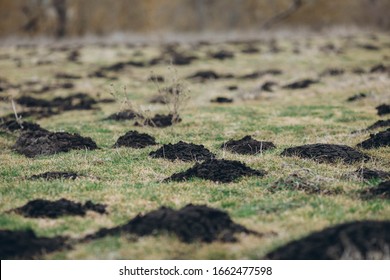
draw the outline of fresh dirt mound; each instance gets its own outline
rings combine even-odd
[[[388,114],[390,114],[390,105],[386,104],[382,104],[376,107],[377,111],[377,114],[380,116]]]
[[[80,176],[79,174],[72,172],[46,172],[44,173],[43,173],[31,176],[29,179],[33,180],[40,179],[50,180],[63,179],[70,179],[74,180]]]
[[[34,123],[28,122],[23,122],[19,123],[15,120],[10,120],[0,124],[0,130],[2,130],[11,131],[11,132],[20,130],[23,131],[40,131],[38,130],[44,131],[48,131],[40,127],[40,125]]]
[[[227,59],[234,58],[234,54],[231,52],[224,50],[223,50],[210,54],[210,58],[211,57],[215,59],[222,60]]]
[[[86,211],[93,211],[102,214],[106,213],[106,205],[100,204],[95,204],[89,200],[83,205],[80,203],[73,202],[66,199],[61,199],[54,201],[50,201],[42,199],[37,199],[28,202],[28,203],[21,207],[11,210],[26,217],[35,218],[53,218],[53,219],[68,215],[75,216],[84,216],[86,213]]]
[[[139,148],[144,148],[151,145],[156,145],[155,138],[147,134],[141,133],[136,132],[138,131],[129,131],[124,135],[119,137],[117,141],[114,146],[115,147],[129,147],[136,148],[141,149]]]
[[[390,72],[390,66],[386,66],[382,64],[379,64],[374,66],[370,69],[370,73],[383,73]]]
[[[214,241],[231,242],[237,241],[235,234],[242,233],[260,235],[259,233],[249,230],[243,226],[233,222],[227,213],[218,209],[210,208],[204,205],[194,205],[190,204],[178,210],[165,207],[161,207],[144,215],[139,215],[134,218],[124,225],[109,229],[102,229],[96,233],[86,237],[86,240],[100,238],[107,236],[115,235],[123,233],[131,233],[140,236],[152,235],[157,233],[166,232],[176,235],[182,242],[189,243],[199,241],[209,243]]]
[[[389,259],[389,254],[388,249],[390,246],[390,222],[386,221],[358,221],[354,222],[346,223],[327,228],[321,231],[315,232],[301,239],[289,243],[269,253],[265,257],[266,259],[283,260],[321,260],[360,259]]]
[[[292,173],[288,177],[280,179],[271,185],[268,190],[273,193],[285,190],[302,191],[308,194],[319,194],[328,195],[337,194],[341,191],[328,189],[325,186],[327,181],[319,179],[314,180],[312,179],[306,178],[296,173]]]
[[[184,161],[200,161],[212,159],[216,156],[212,153],[202,145],[198,145],[181,141],[177,142],[179,143],[173,144],[168,144],[164,145],[160,148],[158,150],[154,151],[149,154],[151,157],[158,158],[162,158],[172,160],[176,160],[178,159]]]
[[[390,181],[383,181],[385,182],[381,182],[378,186],[374,187],[371,187],[363,191],[362,192],[363,199],[364,198],[369,198],[367,199],[373,198],[390,199]]]
[[[43,254],[48,253],[59,250],[65,248],[69,248],[69,246],[65,244],[67,240],[67,238],[59,236],[51,238],[41,237],[37,237],[32,230],[22,230],[18,231],[4,230],[0,230],[0,259],[30,259],[37,258]]]
[[[366,93],[359,93],[350,97],[345,101],[349,102],[352,102],[364,99],[365,98],[368,96]]]
[[[72,134],[64,132],[56,132],[56,133],[44,131],[35,131],[31,132],[26,132],[21,135],[17,140],[13,148],[18,152],[28,157],[35,157],[41,155],[48,155],[55,154],[61,152],[67,152],[73,149],[87,149],[92,150],[97,149],[97,145],[91,138],[87,137],[82,137],[78,134]]]
[[[357,146],[366,149],[370,149],[388,146],[390,146],[390,128],[386,130],[375,134],[370,134],[370,138],[358,144]]]
[[[327,69],[323,71],[320,75],[321,77],[324,76],[339,76],[344,74],[345,72],[345,70],[340,68],[329,68],[331,69]]]
[[[302,89],[307,88],[313,84],[319,83],[317,82],[319,81],[308,79],[306,79],[298,81],[288,84],[282,88],[293,89]]]
[[[334,163],[340,160],[346,163],[352,163],[357,162],[366,161],[370,158],[368,156],[350,147],[345,145],[323,144],[307,144],[309,145],[298,146],[290,148],[285,149],[281,154],[283,156],[297,156],[303,158],[309,158],[321,163],[325,162],[330,163]]]
[[[157,127],[162,128],[166,127],[171,126],[175,123],[181,122],[181,118],[177,116],[178,117],[174,117],[172,114],[166,115],[157,114],[152,118],[151,119],[149,118],[145,119],[142,124],[141,124],[137,122],[135,124],[136,126],[145,125],[153,127]]]
[[[390,119],[386,120],[380,120],[376,122],[370,126],[365,129],[367,130],[371,130],[384,127],[390,127]]]
[[[359,168],[359,169],[355,171],[355,173],[357,176],[366,180],[377,179],[390,179],[390,172],[387,172],[379,170],[364,168]]]
[[[126,110],[119,112],[111,115],[104,119],[107,120],[113,120],[118,121],[131,120],[136,119],[134,118],[138,117],[138,114],[131,110]]]
[[[187,77],[187,79],[197,79],[201,81],[216,79],[233,78],[233,75],[229,74],[219,74],[214,71],[210,70],[207,70],[203,71],[199,71],[190,76]]]
[[[260,89],[263,91],[269,92],[273,92],[273,89],[272,88],[278,84],[275,82],[269,81],[267,81],[263,83]]]
[[[182,181],[187,180],[193,177],[196,177],[209,180],[216,182],[227,183],[232,182],[241,177],[246,176],[263,176],[267,173],[262,170],[255,170],[248,167],[244,164],[238,161],[223,160],[212,159],[214,160],[208,160],[202,163],[197,163],[191,168],[183,172],[173,174],[173,175],[164,181]]]
[[[239,140],[230,140],[222,145],[221,148],[228,150],[235,153],[244,154],[252,154],[252,155],[260,153],[264,151],[276,148],[276,147],[272,142],[262,141],[258,141],[254,139],[250,136],[245,136],[245,137]]]
[[[211,100],[211,102],[216,103],[232,103],[233,101],[233,99],[225,97],[216,97],[216,98]]]

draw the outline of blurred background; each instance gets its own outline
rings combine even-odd
[[[185,33],[192,32],[255,31],[264,29],[301,27],[318,30],[328,27],[339,26],[353,26],[375,28],[386,30],[390,30],[390,0],[0,0],[0,37],[26,36],[75,37],[87,35],[105,35],[117,32],[126,32],[140,34],[175,32]]]

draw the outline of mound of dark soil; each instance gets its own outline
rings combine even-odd
[[[41,155],[46,155],[55,154],[61,152],[67,152],[73,149],[85,149],[92,150],[97,149],[97,145],[91,138],[87,137],[83,137],[78,134],[72,134],[65,132],[56,132],[56,133],[44,131],[34,131],[32,132],[26,132],[20,135],[15,144],[13,148],[18,152],[28,157],[35,157]]]
[[[233,75],[229,74],[223,74],[225,75],[219,74],[211,70],[206,70],[204,71],[199,71],[190,76],[187,77],[187,79],[197,79],[201,81],[216,79],[231,78],[233,78]]]
[[[134,111],[130,110],[125,110],[120,112],[112,114],[106,118],[104,119],[107,120],[113,120],[118,121],[131,120],[137,117],[138,115]]]
[[[208,160],[202,163],[197,163],[189,169],[183,172],[173,174],[173,175],[164,181],[184,181],[194,177],[210,180],[216,182],[227,183],[232,182],[241,177],[246,176],[263,176],[267,173],[262,170],[255,170],[248,167],[244,164],[238,161],[223,160],[211,159],[213,160]]]
[[[230,91],[234,91],[238,89],[238,86],[234,85],[230,85],[232,86],[228,86],[227,89]]]
[[[81,79],[81,76],[67,73],[62,72],[55,74],[55,78],[60,79]]]
[[[373,169],[363,168],[359,168],[359,169],[355,171],[356,175],[366,180],[377,179],[390,179],[390,172],[387,172],[379,170]]]
[[[232,52],[224,50],[223,50],[210,54],[210,58],[211,57],[215,59],[222,60],[227,59],[234,58],[234,54]]]
[[[380,120],[376,122],[370,126],[365,129],[367,130],[371,130],[384,127],[389,127],[390,125],[390,119],[386,120]]]
[[[290,148],[285,149],[281,154],[283,156],[297,156],[303,158],[309,158],[321,163],[325,162],[330,163],[334,163],[340,160],[346,163],[352,163],[357,162],[366,161],[370,158],[368,156],[350,147],[345,145],[323,144],[307,144],[309,145],[298,146]]]
[[[364,99],[365,98],[368,96],[366,93],[359,93],[350,97],[345,101],[349,102],[352,102]]]
[[[202,145],[198,145],[190,143],[180,141],[175,144],[167,144],[163,146],[157,150],[150,153],[149,155],[154,158],[162,158],[171,160],[194,161],[200,161],[212,159],[216,156],[212,153]]]
[[[390,181],[383,181],[385,182],[381,182],[378,186],[374,187],[371,187],[363,191],[362,192],[363,199],[364,198],[368,199],[377,198],[386,199],[390,199]]]
[[[100,238],[107,236],[115,235],[123,233],[131,233],[140,236],[152,235],[158,233],[167,232],[176,235],[182,242],[189,243],[199,241],[209,243],[214,241],[231,242],[237,241],[235,234],[242,233],[260,235],[259,233],[249,230],[243,226],[233,222],[227,213],[220,210],[201,205],[194,205],[190,204],[178,210],[165,207],[160,208],[143,215],[139,215],[134,218],[124,225],[109,229],[102,229],[96,233],[86,237],[86,240]]]
[[[34,123],[28,122],[23,122],[19,123],[15,120],[11,120],[0,124],[0,130],[13,131],[21,130],[24,131],[37,131],[39,130],[44,131],[48,131],[40,127],[40,125]]]
[[[262,91],[273,92],[272,86],[273,87],[277,85],[277,83],[276,82],[268,81],[264,83],[263,84],[261,87],[261,89]]]
[[[374,66],[370,69],[370,73],[383,73],[390,72],[390,66],[386,66],[382,64],[379,64]]]
[[[31,176],[29,179],[33,180],[40,179],[50,180],[63,179],[70,179],[75,180],[75,179],[80,176],[77,173],[73,172],[47,172],[43,173]]]
[[[376,107],[377,111],[377,114],[380,116],[388,114],[390,114],[390,105],[386,104],[382,104]]]
[[[215,103],[232,103],[233,101],[233,99],[232,98],[222,97],[216,97],[216,98],[211,100],[210,102]]]
[[[255,54],[260,52],[260,49],[259,49],[254,46],[249,45],[247,46],[243,49],[241,51],[242,53],[249,54]]]
[[[258,141],[254,139],[250,136],[246,136],[239,140],[234,140],[232,139],[225,143],[221,145],[221,148],[226,149],[232,152],[240,154],[252,154],[252,155],[260,153],[264,151],[276,148],[276,147],[272,142],[262,141]]]
[[[157,127],[162,128],[170,126],[174,124],[175,123],[181,122],[181,118],[180,117],[176,117],[176,119],[172,114],[166,115],[156,114],[153,118],[149,119],[149,118],[144,120],[142,124],[141,124],[137,122],[135,124],[136,126],[145,125],[153,127]]]
[[[366,149],[378,148],[381,147],[390,146],[390,128],[384,131],[374,134],[370,134],[370,138],[358,144],[357,146]]]
[[[149,101],[150,103],[155,104],[167,104],[168,102],[167,103],[167,98],[164,96],[160,94],[153,96]]]
[[[320,75],[321,76],[337,76],[341,75],[345,73],[345,70],[344,69],[336,68],[329,68],[331,69],[327,69],[323,71]]]
[[[386,221],[356,221],[342,224],[327,228],[321,231],[315,232],[301,239],[289,243],[269,253],[265,257],[266,259],[283,260],[325,260],[356,259],[389,259],[388,250],[390,246],[390,222]]]
[[[83,205],[80,203],[73,202],[66,199],[61,199],[54,201],[50,201],[42,199],[37,199],[28,202],[24,206],[11,210],[26,217],[33,218],[53,218],[53,219],[68,215],[75,216],[84,216],[86,213],[86,211],[93,211],[102,214],[106,214],[106,205],[100,204],[95,204],[89,200]]]
[[[313,84],[319,83],[317,82],[319,81],[309,79],[305,79],[303,80],[297,81],[289,84],[285,86],[283,86],[283,88],[292,89],[302,89],[307,88]]]
[[[12,230],[0,230],[0,259],[4,260],[7,259],[31,259],[39,257],[43,254],[48,253],[62,249],[70,247],[65,244],[67,238],[59,236],[51,238],[41,237],[37,237],[32,230],[10,231]]]
[[[156,145],[155,138],[147,134],[141,133],[136,132],[138,131],[129,131],[124,135],[119,137],[117,141],[114,146],[115,147],[129,147],[136,148],[141,149],[139,148],[144,148],[151,145]]]

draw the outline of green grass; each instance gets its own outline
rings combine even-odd
[[[329,55],[316,51],[325,41],[320,37],[313,37],[313,48],[305,50],[299,55],[291,55],[292,41],[282,40],[285,51],[277,54],[265,53],[250,55],[239,53],[240,45],[229,45],[237,54],[234,60],[224,61],[209,60],[206,55],[207,46],[198,52],[202,59],[190,65],[176,67],[179,78],[183,78],[201,69],[212,69],[219,73],[232,73],[238,76],[257,70],[277,68],[284,72],[279,76],[268,76],[255,80],[219,80],[202,83],[187,81],[192,97],[181,114],[183,121],[175,126],[162,129],[146,127],[134,127],[132,122],[102,121],[104,117],[121,109],[121,103],[101,105],[101,111],[73,111],[36,121],[43,127],[53,131],[67,131],[90,137],[95,140],[100,149],[92,151],[75,151],[30,159],[16,153],[11,149],[18,135],[0,133],[0,228],[13,230],[31,228],[40,236],[68,235],[74,238],[81,238],[103,227],[113,227],[127,222],[138,214],[154,210],[163,205],[177,209],[189,203],[206,205],[227,211],[234,221],[256,231],[277,234],[258,237],[239,235],[239,243],[183,244],[175,236],[161,235],[138,238],[130,236],[114,236],[75,246],[71,249],[41,256],[48,259],[256,259],[282,244],[328,226],[348,221],[369,219],[390,220],[390,201],[376,199],[363,201],[359,196],[359,190],[377,185],[379,181],[362,182],[349,174],[362,165],[319,164],[309,160],[279,156],[285,147],[313,143],[330,143],[354,146],[368,137],[368,133],[350,133],[364,128],[378,120],[375,109],[378,104],[389,102],[389,79],[384,75],[378,74],[361,77],[350,72],[355,66],[368,69],[390,55],[389,47],[383,47],[380,52],[372,52],[348,47],[342,56]],[[193,163],[172,162],[161,159],[152,159],[147,155],[159,146],[139,150],[127,148],[112,148],[117,138],[130,130],[137,130],[154,136],[159,144],[174,143],[180,140],[204,145],[220,158],[242,161],[252,168],[267,170],[267,176],[260,178],[244,178],[228,184],[219,184],[195,178],[185,182],[160,182],[171,174],[190,168]],[[0,60],[0,69],[8,68],[0,75],[14,84],[36,76],[44,81],[54,81],[53,73],[63,71],[85,76],[100,66],[112,64],[121,59],[112,59],[119,52],[128,59],[135,51],[122,45],[104,50],[109,56],[101,55],[101,50],[94,46],[86,46],[82,51],[82,66],[64,62],[61,56],[52,56],[56,64],[45,66],[36,66],[26,50],[0,47],[0,54],[10,53],[25,58],[23,67],[17,68],[7,60]],[[130,68],[122,72],[117,81],[84,78],[76,83],[75,92],[86,92],[93,96],[110,97],[111,84],[120,98],[125,95],[137,104],[142,104],[153,113],[167,112],[163,105],[145,105],[157,91],[155,85],[146,81],[152,72],[170,77],[166,65],[158,65],[150,68]],[[80,202],[91,201],[108,205],[108,215],[89,213],[84,217],[63,217],[55,220],[45,219],[28,219],[7,211],[36,198],[53,199],[65,198]],[[341,191],[333,195],[309,194],[293,190],[269,191],[269,186],[278,180],[303,169],[310,170],[311,176],[325,180],[327,188]],[[224,151],[219,147],[230,138],[237,139],[249,134],[259,140],[273,141],[278,148],[256,156],[238,155]],[[302,78],[314,78],[325,69],[338,66],[346,69],[347,73],[339,77],[323,77],[320,82],[307,89],[292,91],[276,87],[275,92],[265,94],[255,90],[266,80],[276,80],[280,86]],[[31,175],[49,171],[76,171],[86,176],[74,180],[37,181],[27,180]],[[387,147],[365,152],[373,157],[365,166],[390,171],[390,151]],[[350,104],[344,100],[359,92],[373,92],[371,97]],[[213,104],[208,101],[219,95],[234,97],[234,104]],[[158,46],[143,47],[144,56],[136,59],[150,59],[158,55]],[[0,109],[5,114],[12,112],[9,102],[0,102]],[[36,97],[49,98],[66,94],[64,90]],[[381,35],[377,44],[389,44],[389,35]],[[225,90],[227,85],[239,85],[238,93]],[[255,91],[253,98],[247,99],[245,93]],[[334,35],[334,40],[342,43],[344,39]],[[19,93],[11,90],[6,95],[15,96]],[[363,34],[357,38],[369,41]]]

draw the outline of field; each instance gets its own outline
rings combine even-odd
[[[390,38],[387,33],[354,32],[349,33],[299,34],[235,41],[168,44],[125,44],[95,43],[4,46],[0,47],[0,106],[2,123],[14,119],[15,113],[22,116],[21,121],[33,122],[52,132],[76,133],[95,141],[98,149],[75,149],[65,152],[28,157],[15,151],[13,147],[21,133],[20,129],[12,131],[3,125],[0,134],[0,229],[13,231],[31,229],[39,237],[67,236],[67,247],[47,252],[38,251],[23,257],[45,259],[262,259],[268,253],[283,245],[329,227],[348,222],[369,220],[390,221],[390,208],[388,189],[381,195],[366,195],[387,177],[364,179],[358,171],[361,167],[390,172],[390,145],[371,149],[356,146],[376,133],[388,128],[364,130],[378,120],[386,120],[386,115],[378,116],[376,106],[390,103]],[[215,239],[207,243],[197,239],[185,242],[174,234],[158,231],[142,236],[125,233],[87,239],[83,238],[102,229],[124,225],[139,214],[144,215],[163,206],[178,210],[188,204],[203,205],[226,212],[234,222],[260,234],[235,233],[236,241]],[[193,177],[181,182],[163,180],[194,166],[195,162],[150,157],[149,153],[166,144],[174,144],[180,141],[202,145],[221,159],[240,161],[252,169],[266,171],[265,176],[244,176],[231,182],[219,182]],[[180,95],[188,94],[178,112],[181,121],[166,127],[133,124],[144,120],[139,117],[127,121],[105,120],[109,115],[130,108],[148,117],[158,114],[168,114],[171,104],[150,103],[151,98],[166,88],[180,85]],[[12,210],[36,199],[57,200],[62,198],[81,203],[88,201],[106,205],[106,214],[89,211],[80,216],[67,215],[56,217],[26,217]],[[315,143],[347,145],[368,156],[352,162],[344,162],[340,159],[322,162],[314,159],[280,155],[289,147]],[[83,93],[99,102],[87,108],[60,109],[54,113],[50,112],[51,105],[27,107],[19,97],[26,96],[48,101],[58,97],[66,97],[76,93]],[[276,148],[246,155],[234,153],[220,146],[231,139],[238,140],[248,135],[259,141],[272,141]],[[154,137],[157,144],[143,148],[113,147],[119,137],[134,130]],[[45,172],[75,172],[80,175],[75,179],[63,178],[51,180],[29,178]],[[286,85],[305,79],[315,81],[304,88],[290,89]],[[213,71],[209,78],[188,78],[199,71]],[[230,103],[209,102],[216,97],[232,98]],[[180,65],[178,56],[193,57],[186,65]],[[224,50],[226,58],[217,59],[212,55]],[[163,76],[164,81],[151,81],[150,76]],[[361,93],[365,93],[353,102],[346,99]],[[270,86],[261,88],[268,81]]]

